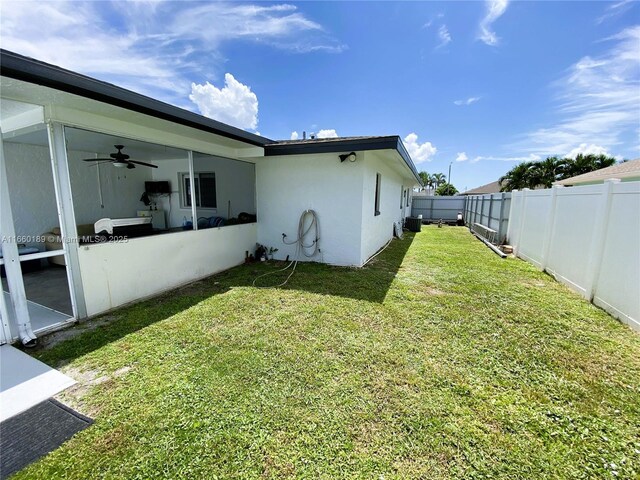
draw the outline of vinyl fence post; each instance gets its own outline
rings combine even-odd
[[[531,189],[525,188],[522,190],[520,210],[520,215],[518,231],[518,235],[516,244],[514,247],[514,252],[515,256],[519,256],[521,243],[522,243],[522,235],[524,230],[525,222],[525,208],[527,192]]]
[[[487,226],[488,228],[492,228],[491,224],[492,220],[493,204],[493,194],[490,194],[489,199],[489,217],[487,222]]]
[[[555,221],[557,205],[557,194],[559,189],[564,187],[561,185],[554,185],[551,190],[551,200],[549,216],[545,228],[545,233],[543,238],[540,268],[541,272],[545,270],[547,265],[551,245],[555,230]]]
[[[433,222],[433,209],[434,199],[433,197],[429,199],[430,203],[429,218],[429,220]]]
[[[509,217],[509,221],[507,227],[507,243],[513,245],[512,239],[512,235],[514,231],[515,227],[513,220],[515,216],[515,204],[516,204],[515,200],[517,196],[518,191],[517,189],[510,192],[510,202]]]
[[[503,191],[500,195],[500,206],[499,221],[498,230],[499,242],[502,243],[506,240],[506,235],[504,235],[504,231],[503,224],[505,204],[506,202],[505,198],[505,194]]]
[[[586,282],[584,296],[587,300],[592,301],[596,290],[599,276],[601,271],[602,259],[605,247],[614,187],[616,184],[620,183],[620,179],[611,179],[604,182],[601,199],[601,207],[597,216],[594,222],[595,230],[588,259]]]

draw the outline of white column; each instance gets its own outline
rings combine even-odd
[[[619,179],[611,179],[604,182],[601,199],[601,206],[594,221],[595,228],[588,259],[584,297],[590,301],[592,301],[596,290],[602,263],[602,258],[606,241],[609,220],[614,187],[617,183],[621,183]]]
[[[193,152],[189,150],[188,153],[188,163],[190,183],[191,199],[192,220],[193,230],[197,230],[197,214],[196,197],[195,182],[194,173],[193,156]]]
[[[67,274],[74,317],[83,318],[87,316],[83,285],[80,272],[78,251],[79,247],[69,171],[64,128],[62,124],[53,122],[48,124],[47,129],[57,207]]]
[[[557,205],[557,198],[558,190],[564,187],[561,185],[554,185],[551,190],[551,200],[550,211],[545,230],[545,234],[543,238],[540,270],[545,271],[548,261],[551,243],[555,233],[555,221]]]
[[[37,338],[32,330],[22,275],[10,201],[7,174],[1,130],[0,131],[0,229],[3,258],[6,275],[11,301],[20,339],[24,345],[33,341]],[[8,327],[9,311],[3,300],[2,316],[3,330],[8,342],[12,340]],[[0,287],[0,295],[5,295]]]

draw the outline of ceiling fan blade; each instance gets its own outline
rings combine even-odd
[[[111,160],[101,159],[105,161],[100,161],[89,166],[96,166],[107,163],[114,163]],[[98,160],[100,160],[99,158]]]
[[[104,158],[88,158],[82,160],[88,162],[101,161],[107,161],[112,162],[113,160],[114,159]]]
[[[130,163],[137,164],[145,166],[154,168],[158,168],[158,166],[152,164],[139,161],[129,160],[128,162]]]

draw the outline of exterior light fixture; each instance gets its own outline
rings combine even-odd
[[[345,162],[343,161],[348,160],[351,162],[355,162],[356,158],[356,153],[354,152],[352,152],[348,154],[343,154],[339,155],[341,162]]]

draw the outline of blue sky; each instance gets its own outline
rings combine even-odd
[[[585,152],[606,153],[625,159],[640,157],[640,4],[636,2],[497,2],[274,2],[238,3],[138,1],[134,2],[6,2],[1,2],[0,39],[3,48],[84,73],[275,139],[288,139],[303,131],[332,136],[399,134],[404,140],[419,170],[445,173],[452,161],[452,182],[461,190],[493,181],[521,160]]]

